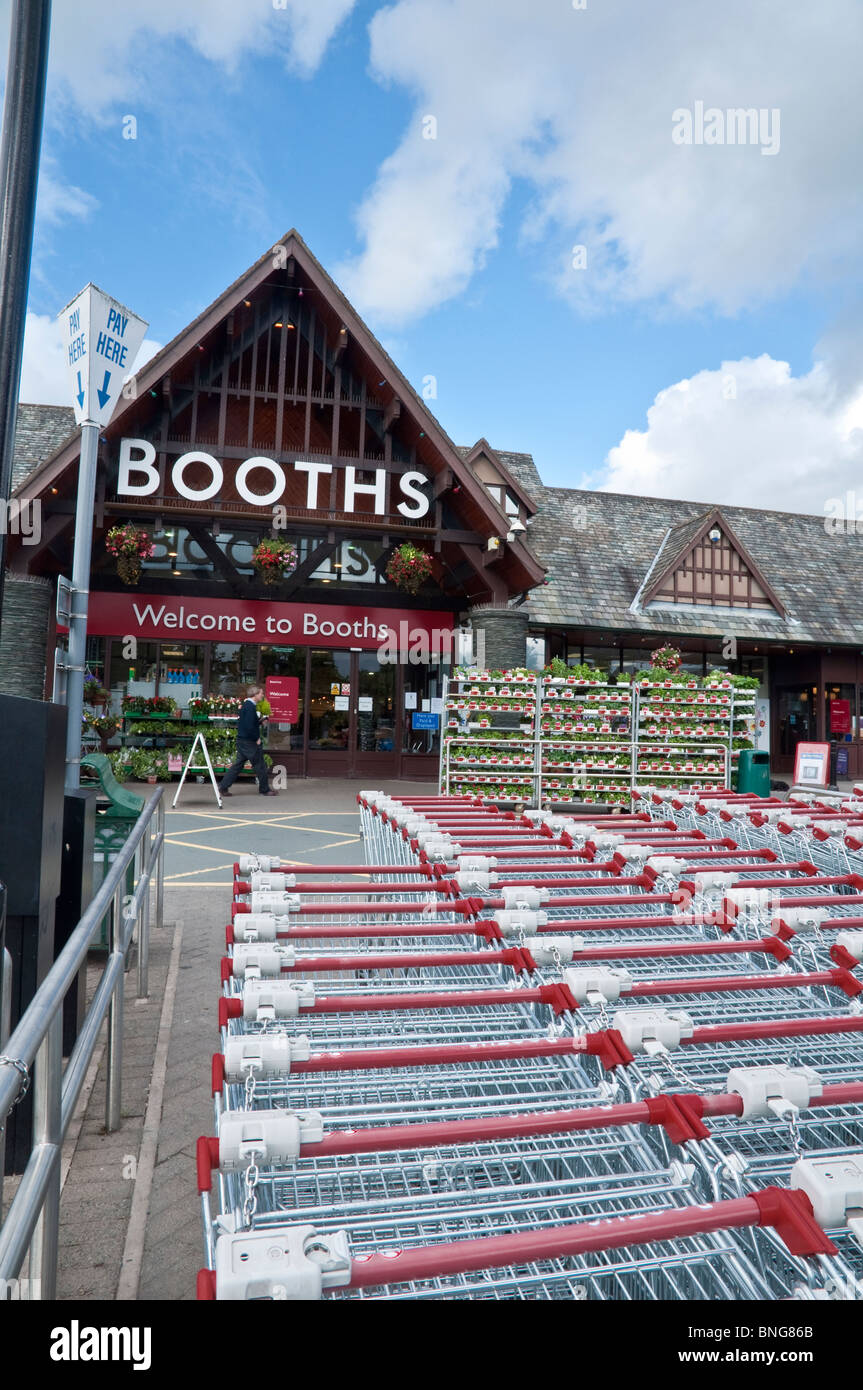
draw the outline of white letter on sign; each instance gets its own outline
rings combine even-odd
[[[153,465],[156,455],[155,446],[147,440],[123,438],[120,444],[119,462],[118,495],[135,496],[145,496],[157,490],[159,483],[159,472]],[[129,475],[136,472],[144,474],[147,480],[144,484],[131,482]],[[133,450],[140,452],[141,457],[133,459],[131,455]]]
[[[283,495],[286,481],[284,471],[274,460],[266,457],[253,457],[246,460],[238,469],[236,475],[236,488],[241,497],[253,505],[262,506],[270,506]],[[276,482],[270,493],[258,494],[250,491],[246,485],[246,479],[249,473],[258,468],[268,470]]]
[[[308,482],[306,507],[310,509],[316,509],[318,505],[317,495],[318,489],[318,480],[321,474],[332,474],[332,464],[296,461],[293,465],[296,471],[309,473]]]
[[[408,471],[400,477],[400,490],[406,496],[412,499],[417,505],[411,506],[404,502],[397,503],[397,510],[406,517],[419,518],[426,515],[430,507],[430,500],[419,490],[422,485],[427,483],[427,478],[421,473],[417,471]]]
[[[211,455],[205,452],[192,451],[182,455],[175,462],[172,469],[172,482],[175,489],[181,496],[194,501],[208,500],[218,494],[223,484],[223,470],[217,460]],[[195,490],[186,486],[183,476],[186,467],[193,462],[205,463],[212,473],[212,482],[205,489]]]
[[[356,468],[352,466],[345,466],[345,483],[344,506],[345,511],[350,512],[355,509],[355,499],[357,494],[370,495],[374,498],[374,511],[376,515],[384,515],[385,508],[386,471],[382,469],[375,469],[375,484],[360,484],[356,482]]]

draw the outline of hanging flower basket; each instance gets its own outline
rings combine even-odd
[[[279,537],[270,537],[261,541],[254,549],[252,559],[255,568],[263,582],[268,585],[276,585],[296,568],[298,560],[297,548],[287,539]]]
[[[671,646],[667,645],[654,650],[651,656],[651,667],[669,673],[677,670],[681,663],[681,654],[679,650]]]
[[[415,595],[423,583],[432,575],[432,559],[427,553],[410,542],[405,542],[395,550],[387,565],[386,574],[389,581],[397,587]]]
[[[143,560],[150,558],[154,552],[154,547],[148,534],[130,523],[110,528],[106,537],[106,551],[116,557],[118,575],[125,584],[130,586],[138,584],[141,574]]]

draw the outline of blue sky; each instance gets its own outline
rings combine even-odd
[[[90,278],[149,320],[151,342],[164,344],[291,225],[295,225],[417,387],[428,373],[439,383],[432,409],[458,444],[484,436],[499,447],[533,452],[545,482],[820,511],[825,499],[856,485],[863,495],[863,353],[859,352],[861,10],[849,0],[827,0],[803,16],[766,0],[757,8],[730,0],[721,13],[701,0],[667,0],[660,13],[637,0],[589,0],[586,14],[566,0],[411,0],[276,0],[140,0],[116,7],[103,0],[57,0],[22,398],[64,401],[53,316]],[[722,112],[728,105],[782,112],[779,149],[674,146],[671,113],[700,101]],[[586,246],[587,267],[575,271],[569,261],[574,244]],[[127,115],[137,121],[137,139],[122,139]],[[422,139],[427,116],[437,121],[434,140]]]

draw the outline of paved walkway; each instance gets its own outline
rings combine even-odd
[[[221,811],[215,806],[210,788],[198,785],[185,789],[177,811],[167,810],[165,927],[151,932],[150,995],[147,1001],[135,1001],[136,971],[127,974],[126,1007],[127,1033],[121,1131],[104,1135],[104,1066],[95,1058],[78,1122],[67,1141],[66,1172],[61,1208],[61,1257],[58,1290],[59,1298],[194,1300],[196,1273],[203,1261],[201,1222],[195,1174],[195,1140],[214,1129],[209,1067],[217,1042],[216,1009],[234,860],[251,847],[306,863],[363,862],[355,795],[361,783],[329,780],[293,783],[278,799],[259,800],[255,787],[239,786]],[[428,783],[390,784],[393,794],[430,790]]]

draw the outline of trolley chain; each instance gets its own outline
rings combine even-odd
[[[259,1154],[253,1154],[244,1176],[245,1186],[245,1197],[243,1207],[243,1227],[251,1229],[254,1216],[257,1209],[257,1190],[260,1179],[260,1172],[256,1160]]]
[[[19,1075],[19,1085],[17,1093],[12,1102],[10,1109],[18,1105],[23,1099],[29,1090],[31,1078],[28,1066],[22,1059],[11,1057],[5,1054],[0,1054],[0,1064],[12,1067]],[[0,1135],[5,1131],[5,1121],[0,1126]]]

